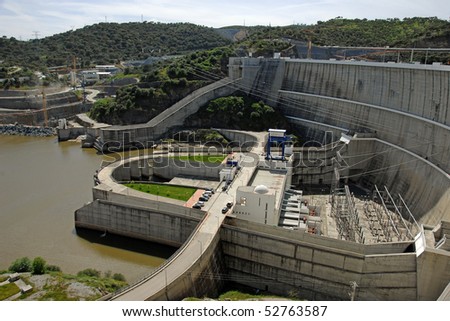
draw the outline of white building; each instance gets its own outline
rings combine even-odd
[[[95,68],[99,72],[103,73],[107,73],[110,75],[112,75],[117,73],[120,71],[119,68],[114,65],[96,65]]]
[[[236,217],[253,222],[277,226],[279,219],[279,214],[275,207],[276,203],[276,196],[277,192],[268,188],[266,185],[258,185],[256,186],[242,186],[237,189],[236,194],[236,200],[233,212]]]
[[[97,70],[84,70],[86,71],[81,71],[81,80],[87,85],[91,85],[95,83],[100,80]]]

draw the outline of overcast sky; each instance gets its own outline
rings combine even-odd
[[[25,40],[37,37],[41,38],[101,22],[130,22],[151,21],[168,23],[173,22],[187,22],[210,27],[220,27],[234,25],[262,25],[283,26],[293,24],[313,24],[319,21],[325,21],[336,17],[377,19],[415,17],[437,17],[443,19],[449,19],[448,0],[430,0],[426,1],[410,0],[298,0],[222,0],[218,1],[194,0],[53,0],[46,1],[25,0],[0,0],[0,36],[14,37],[18,39]]]

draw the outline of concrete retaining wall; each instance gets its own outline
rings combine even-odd
[[[418,294],[419,292],[418,300],[436,300],[445,289],[446,285],[450,282],[450,253],[447,251],[427,248],[418,259]]]
[[[119,204],[114,202],[102,200],[96,200],[91,203],[79,209],[75,213],[75,227],[87,228],[102,231],[107,231],[116,234],[178,247],[183,244],[198,224],[200,219],[179,214],[167,213],[161,210],[150,209],[143,207]]]
[[[37,89],[33,90],[1,90],[0,93],[0,98],[23,97],[39,95],[42,93],[42,89]],[[65,89],[56,87],[52,88],[46,87],[45,90],[46,94],[51,94],[60,92]]]
[[[41,108],[40,110],[24,111],[20,111],[16,113],[0,114],[0,123],[7,124],[13,123],[17,122],[21,124],[34,126],[35,125],[39,125],[43,123],[45,118],[44,112]],[[70,117],[77,114],[81,112],[85,112],[89,111],[92,105],[90,104],[82,104],[81,102],[77,102],[72,104],[55,107],[47,108],[47,118],[49,119],[53,118],[57,119]]]
[[[123,165],[117,166],[112,173],[112,177],[117,181],[129,181],[133,180],[140,181],[150,180],[154,173],[154,162],[153,158],[149,158],[145,159],[141,159],[137,161],[127,162]]]
[[[414,253],[402,253],[399,247],[404,247],[408,244],[379,244],[372,246],[340,241],[296,231],[290,231],[263,226],[255,223],[251,224],[235,219],[232,226],[226,224],[221,231],[222,245],[230,280],[281,295],[295,294],[299,297],[314,300],[345,300],[350,290],[349,283],[355,281],[358,285],[355,299],[360,300],[417,300],[416,257]],[[368,254],[373,251],[386,254]]]
[[[148,298],[148,300],[181,300],[187,297],[195,297],[199,298],[208,297],[216,298],[220,294],[225,283],[224,279],[222,276],[226,274],[224,259],[221,249],[220,236],[217,234],[210,246],[199,259],[197,264],[194,265],[175,281],[167,285],[166,289]]]
[[[435,225],[439,224],[441,220],[449,221],[450,217],[450,176],[427,160],[416,155],[376,139],[373,144],[372,156],[366,170],[359,175],[354,176],[353,179],[370,188],[375,184],[380,187],[384,185],[394,194],[400,194],[404,199],[417,220],[422,224]]]
[[[247,132],[235,130],[221,129],[214,129],[216,130],[221,134],[231,143],[235,143],[240,146],[240,151],[250,151],[253,147],[257,146],[259,141],[258,137],[255,137],[251,132]]]
[[[153,195],[122,186],[118,189],[114,190],[108,186],[101,184],[93,187],[93,200],[104,200],[119,204],[133,206],[143,207],[150,210],[159,211],[192,217],[196,219],[201,219],[204,215],[203,211],[183,206],[185,202],[173,199],[166,198],[161,196]]]
[[[37,95],[24,95],[15,97],[1,98],[0,96],[0,108],[5,108],[21,110],[36,109],[41,109],[43,103],[42,94]],[[47,107],[50,108],[56,106],[75,103],[79,101],[76,95],[72,92],[60,92],[62,93],[46,94],[46,99]]]
[[[124,165],[118,166],[113,173],[113,178],[117,181],[144,180],[151,180],[153,175],[169,180],[177,176],[197,177],[201,177],[205,179],[219,180],[219,171],[226,166],[222,164],[188,161],[184,161],[164,155],[166,156],[144,159],[134,162],[128,162]]]
[[[153,170],[154,174],[160,177],[167,179],[171,179],[177,176],[183,176],[200,178],[205,179],[209,179],[218,181],[220,177],[219,172],[226,166],[223,164],[214,163],[198,162],[187,160],[185,161],[174,158],[168,157],[162,157],[160,158],[153,158]]]

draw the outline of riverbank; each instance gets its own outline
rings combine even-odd
[[[45,137],[52,136],[56,135],[56,130],[52,128],[48,127],[30,126],[19,124],[10,124],[6,125],[0,125],[0,135],[16,135],[20,136],[41,137]]]
[[[112,234],[102,237],[103,232],[74,230],[74,213],[81,205],[92,200],[93,175],[102,165],[104,161],[111,161],[111,157],[97,154],[94,149],[81,148],[79,143],[71,142],[58,142],[56,136],[44,137],[30,137],[15,135],[0,135],[0,160],[1,164],[0,173],[0,239],[0,271],[8,268],[13,261],[20,257],[42,257],[60,267],[65,273],[74,274],[87,268],[93,268],[104,273],[110,270],[124,275],[129,282],[139,280],[165,261],[176,249],[160,245],[116,236]]]
[[[9,280],[11,274],[0,274],[0,301],[6,300],[9,301],[91,301],[96,300],[105,295],[113,292],[127,285],[123,278],[115,278],[108,275],[104,277],[97,276],[97,277],[85,275],[70,275],[59,272],[53,272],[40,275],[33,275],[30,273],[19,273],[15,280]],[[20,283],[29,287],[25,292],[20,285]]]

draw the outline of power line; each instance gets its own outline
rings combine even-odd
[[[217,80],[221,78],[215,74],[205,71],[194,66],[190,66],[194,69],[190,71],[195,75],[201,78],[205,78],[211,80]],[[395,131],[394,131],[388,126],[381,122],[373,121],[365,121],[365,123],[370,125],[377,129],[384,128],[384,132],[389,132],[394,135],[399,134]],[[365,173],[363,174],[377,173],[382,171],[386,173],[386,170],[419,160],[420,159],[415,159],[395,164]],[[372,153],[366,156],[370,156],[349,167],[353,167],[361,163],[369,160],[381,154],[389,152],[395,149],[393,146],[383,151]],[[411,146],[403,147],[408,150],[423,146],[432,142],[421,139],[415,137],[411,137],[410,140],[416,141],[420,144],[409,145]],[[319,107],[313,111],[314,110],[308,110],[310,113],[322,115],[335,114],[320,107]],[[286,99],[295,106],[303,108],[307,105],[294,100]],[[253,89],[248,86],[237,85],[231,84],[238,90],[246,89],[250,91]],[[251,93],[256,96],[264,96],[266,93],[260,90],[253,90]],[[353,119],[360,120],[355,116],[350,115],[348,116],[343,115],[342,119],[353,120]],[[447,148],[439,152],[434,153],[428,156],[433,156],[444,153],[444,152],[449,150],[449,146]],[[359,175],[351,175],[345,177],[348,178]],[[359,155],[355,155],[352,157],[356,157]],[[409,132],[407,135],[412,135]],[[278,101],[272,100],[278,103]]]
[[[236,89],[247,90],[250,94],[273,102],[274,104],[290,106],[298,108],[300,106],[299,111],[321,117],[331,117],[332,119],[336,118],[336,113],[330,105],[317,105],[313,106],[304,102],[300,102],[296,99],[289,97],[279,97],[276,99],[269,97],[265,91],[253,87],[240,85],[238,86],[234,85]],[[339,114],[339,120],[349,127],[356,122],[361,124],[358,126],[371,130],[376,131],[380,130],[387,133],[397,136],[398,132],[392,129],[392,127],[380,121],[374,121],[366,119],[362,120],[354,115]],[[217,80],[221,77],[206,71],[202,70],[195,66],[191,66],[193,69],[192,73],[203,78],[214,80]],[[406,133],[410,140],[417,141],[421,145],[425,144],[422,138],[415,136],[411,133]],[[356,101],[347,101],[351,103],[360,103]],[[398,110],[392,110],[392,112],[396,112]],[[325,97],[328,98],[335,98],[333,97]]]

